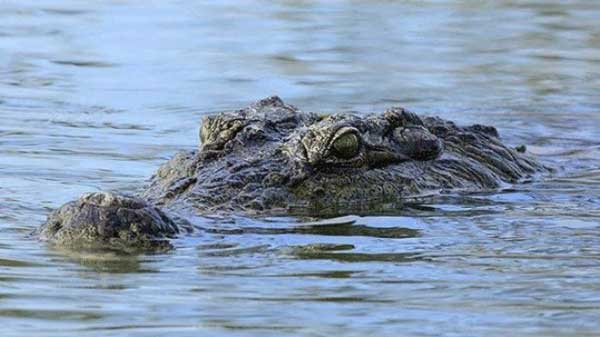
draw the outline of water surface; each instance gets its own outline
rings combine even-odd
[[[0,336],[168,336],[399,336],[516,335],[523,336],[598,335],[600,331],[600,18],[600,3],[589,1],[280,1],[242,1],[229,5],[216,2],[60,1],[1,1],[0,10]],[[523,144],[559,171],[546,179],[493,192],[466,196],[452,195],[384,214],[361,216],[350,214],[339,219],[198,219],[205,232],[175,241],[177,249],[165,254],[132,256],[81,254],[54,250],[26,237],[51,210],[85,192],[103,190],[136,191],[153,171],[177,150],[197,147],[198,124],[204,114],[241,107],[272,93],[305,110],[376,112],[397,104],[423,114],[438,115],[465,123],[496,124],[508,145]]]

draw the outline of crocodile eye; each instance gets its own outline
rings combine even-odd
[[[351,159],[358,155],[360,147],[359,139],[357,135],[353,133],[346,133],[334,140],[332,145],[333,151],[336,157],[343,159]]]

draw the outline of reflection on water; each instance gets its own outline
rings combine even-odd
[[[92,336],[157,335],[297,336],[504,335],[536,336],[597,335],[600,330],[600,244],[600,160],[600,5],[592,1],[549,2],[545,1],[284,1],[276,3],[258,0],[224,3],[41,0],[36,2],[0,1],[0,308],[0,336],[88,335]],[[337,214],[329,220],[300,217],[198,219],[199,233],[176,240],[174,252],[150,255],[122,255],[106,252],[64,252],[26,238],[52,209],[84,192],[103,190],[136,191],[157,166],[176,151],[197,146],[197,127],[203,114],[237,108],[274,93],[302,109],[316,111],[380,111],[391,105],[402,105],[421,113],[441,115],[462,123],[492,123],[510,145],[524,145],[558,170],[552,177],[491,193],[449,195],[371,214]]]
[[[61,259],[63,258],[67,261],[77,263],[89,269],[99,272],[122,273],[130,273],[134,272],[138,273],[145,272],[152,272],[152,270],[145,267],[143,268],[137,256],[133,255],[121,254],[113,252],[91,251],[74,251],[55,249],[54,251],[61,255]]]
[[[334,236],[365,236],[383,238],[404,238],[418,236],[418,231],[414,229],[397,227],[389,227],[383,228],[371,227],[363,225],[352,225],[342,224],[340,225],[314,226],[309,226],[282,228],[271,228],[243,227],[231,229],[225,228],[212,228],[204,229],[206,232],[232,235],[253,234],[273,235],[274,234],[298,234],[311,235]]]

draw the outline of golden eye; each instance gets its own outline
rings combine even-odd
[[[332,146],[334,154],[338,157],[342,159],[351,159],[358,155],[360,146],[359,139],[357,135],[353,133],[346,133],[334,140]]]

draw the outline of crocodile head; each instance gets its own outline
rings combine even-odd
[[[438,118],[422,118],[402,108],[391,108],[383,113],[363,116],[348,114],[322,115],[302,112],[277,97],[269,97],[241,110],[205,117],[200,130],[200,144],[197,150],[181,152],[161,167],[153,177],[142,196],[154,203],[176,209],[181,208],[195,209],[202,212],[229,211],[289,213],[294,211],[327,212],[364,212],[384,206],[395,206],[407,199],[446,189],[477,190],[495,188],[504,182],[514,182],[544,168],[535,160],[502,144],[494,127],[478,125],[459,127],[451,122]]]
[[[511,183],[547,169],[525,153],[508,148],[500,142],[496,128],[479,125],[461,127],[440,118],[422,118],[402,108],[392,108],[381,114],[361,116],[350,114],[322,115],[302,112],[274,96],[260,101],[245,109],[206,117],[201,125],[199,149],[178,153],[157,171],[140,198],[108,193],[92,193],[64,205],[52,213],[36,233],[40,238],[54,244],[70,247],[108,247],[112,249],[170,249],[169,238],[192,228],[185,218],[190,211],[206,214],[216,212],[258,212],[274,214],[303,214],[322,215],[379,211],[383,207],[398,207],[405,200],[441,190],[479,190],[496,188],[503,183]],[[178,217],[173,221],[167,214]]]

